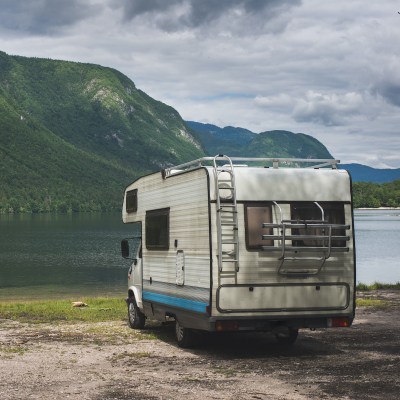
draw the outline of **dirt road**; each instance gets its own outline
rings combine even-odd
[[[130,330],[124,322],[89,324],[60,325],[56,326],[23,324],[0,319],[0,396],[1,400],[18,399],[86,399],[90,400],[133,399],[355,399],[399,399],[400,392],[400,293],[386,293],[393,301],[393,306],[383,310],[359,308],[354,325],[350,328],[310,331],[301,331],[297,343],[290,348],[277,345],[274,337],[267,334],[240,334],[211,336],[201,348],[191,351],[179,349],[174,343],[172,326],[153,325],[142,333]]]

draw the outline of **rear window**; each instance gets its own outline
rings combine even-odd
[[[308,221],[320,221],[322,218],[322,213],[318,206],[314,203],[291,203],[291,219],[299,222]],[[341,203],[318,203],[323,209],[325,222],[332,224],[345,224],[344,205]],[[292,228],[292,233],[302,235],[327,235],[328,233],[319,228],[306,228],[296,229]],[[301,240],[293,240],[293,246],[322,246],[322,240],[312,239],[303,239]],[[346,241],[332,239],[332,247],[346,247]],[[345,236],[345,229],[332,229],[332,236]]]
[[[262,227],[263,223],[272,223],[272,207],[271,203],[246,203],[245,206],[245,223],[246,241],[246,245],[247,249],[261,249],[262,246],[273,246],[273,240],[263,240],[261,235],[272,234],[272,228],[267,229]]]

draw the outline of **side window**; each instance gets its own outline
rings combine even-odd
[[[146,225],[145,229],[146,247],[149,250],[169,250],[169,208],[165,208],[161,209],[149,211],[146,212]]]
[[[272,234],[272,229],[267,229],[262,227],[262,223],[272,223],[272,209],[271,204],[267,203],[246,203],[245,206],[245,223],[246,245],[247,249],[251,250],[254,249],[254,250],[261,249],[262,246],[273,246],[273,240],[263,240],[262,235],[268,234]]]
[[[132,213],[137,211],[138,203],[138,198],[137,193],[138,195],[138,190],[136,189],[132,190],[131,190],[126,193],[126,212],[128,213]]]
[[[291,203],[291,219],[301,222],[306,220],[309,224],[311,221],[320,221],[322,217],[321,210],[313,203]],[[322,208],[323,208],[324,212],[325,221],[330,224],[345,224],[344,209],[344,205],[339,203],[319,203]],[[319,235],[328,234],[326,231],[325,233],[319,228],[301,228],[297,229],[292,229],[292,235]],[[322,246],[322,239],[303,239],[299,240],[293,240],[293,246],[310,246],[314,247],[318,246]],[[332,239],[332,247],[344,247],[347,242],[338,240]],[[332,229],[332,237],[337,236],[345,236],[345,231],[341,229]]]

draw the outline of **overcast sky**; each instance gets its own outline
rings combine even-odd
[[[224,126],[238,126],[257,132],[279,129],[310,134],[325,144],[333,156],[345,163],[356,162],[376,167],[400,167],[400,13],[400,4],[392,0],[369,1],[357,0],[150,0],[0,0],[0,49],[11,55],[31,56],[94,63],[118,69],[132,79],[137,87],[156,99],[175,107],[184,119]]]

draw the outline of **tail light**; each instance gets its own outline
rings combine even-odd
[[[350,327],[351,323],[350,319],[346,317],[336,317],[334,318],[328,318],[327,321],[327,326],[330,327]]]
[[[235,321],[217,321],[215,325],[215,328],[217,332],[228,331],[232,331],[239,330],[239,323]]]

